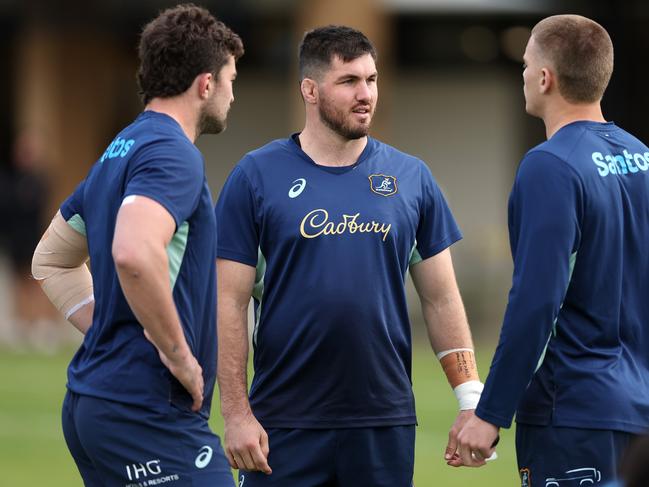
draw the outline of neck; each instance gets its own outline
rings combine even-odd
[[[320,122],[318,123],[309,123],[308,118],[304,129],[299,136],[300,142],[302,149],[316,164],[325,166],[340,167],[352,165],[356,163],[362,152],[367,144],[367,137],[365,136],[358,139],[347,139],[338,134]]]
[[[606,122],[601,110],[600,102],[597,103],[577,105],[579,104],[562,103],[557,106],[548,109],[542,118],[546,128],[546,137],[549,139],[562,127],[573,122],[580,121]]]
[[[166,98],[153,98],[145,107],[145,112],[150,110],[168,115],[176,121],[181,127],[188,139],[194,143],[198,136],[198,111],[193,109],[189,103],[181,96]]]

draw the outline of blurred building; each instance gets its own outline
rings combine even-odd
[[[230,170],[244,153],[269,141],[302,129],[302,109],[295,63],[297,45],[305,29],[328,23],[345,23],[361,29],[379,46],[380,98],[374,136],[425,160],[446,194],[466,238],[452,249],[461,288],[476,334],[491,335],[498,330],[510,283],[511,271],[506,222],[506,202],[516,168],[525,151],[545,138],[542,123],[525,115],[522,92],[521,57],[531,27],[543,16],[556,13],[579,13],[593,17],[609,29],[616,48],[616,69],[604,102],[605,116],[649,141],[649,126],[644,120],[649,104],[645,86],[646,64],[641,56],[649,43],[646,30],[649,8],[643,1],[509,0],[207,0],[194,2],[204,5],[241,35],[247,51],[241,61],[228,130],[220,136],[199,139],[215,198]],[[49,158],[48,176],[53,190],[47,204],[51,214],[84,175],[115,134],[141,110],[135,80],[137,39],[141,27],[161,9],[180,2],[148,0],[54,1],[0,0],[0,110],[0,165],[9,161],[11,140],[23,127],[36,127],[46,135]]]

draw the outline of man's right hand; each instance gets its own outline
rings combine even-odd
[[[193,402],[192,407],[192,411],[199,411],[202,405],[204,390],[204,382],[202,372],[202,368],[187,346],[185,353],[178,353],[172,359],[162,352],[155,344],[152,340],[148,332],[144,330],[145,337],[155,346],[158,351],[162,363],[183,386],[192,397]]]
[[[225,418],[225,429],[224,433],[225,453],[232,468],[250,471],[260,471],[268,475],[273,473],[268,463],[269,446],[268,435],[261,425],[256,419],[252,413],[241,416]]]
[[[160,352],[160,356],[163,363],[190,394],[193,400],[192,411],[196,412],[200,410],[203,402],[204,386],[204,382],[201,367],[194,356],[189,352],[184,356],[174,361],[168,360],[170,359]]]

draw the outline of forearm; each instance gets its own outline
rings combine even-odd
[[[498,344],[485,385],[484,393],[476,412],[478,416],[485,420],[502,427],[509,427],[515,412],[537,369],[541,365],[540,361],[551,338],[554,325],[557,321],[569,280],[568,257],[553,262],[548,259],[544,259],[542,249],[537,249],[527,260],[519,257],[516,261],[512,289],[511,289]]]
[[[427,304],[423,304],[424,314],[430,340],[450,385],[456,396],[460,410],[475,409],[480,397],[483,386],[480,381],[476,363],[473,344],[463,305],[458,291],[454,290],[447,295]]]
[[[515,412],[538,366],[552,333],[553,313],[554,306],[549,302],[545,306],[529,303],[524,303],[516,296],[520,294],[515,292],[507,307],[499,341],[485,385],[485,389],[476,413],[482,419],[499,426],[509,428]]]
[[[502,427],[509,427],[515,412],[545,356],[546,347],[551,343],[554,326],[561,326],[560,311],[568,289],[571,271],[569,244],[556,239],[560,232],[551,232],[552,240],[544,241],[540,232],[538,236],[527,237],[524,248],[520,242],[514,264],[514,275],[498,344],[485,385],[485,390],[476,414],[485,420]]]
[[[237,303],[225,297],[220,297],[218,316],[218,380],[220,392],[222,415],[227,420],[232,417],[243,416],[251,414],[248,398],[247,379],[248,344],[247,321],[247,304]]]
[[[473,349],[473,344],[466,315],[459,291],[455,286],[447,292],[431,298],[422,298],[422,311],[430,342],[435,354],[452,349],[466,348]]]
[[[454,274],[450,253],[448,249],[411,267],[413,281],[421,299],[423,314],[431,344],[439,359],[450,384],[458,400],[461,410],[475,409],[482,389],[475,361],[472,339],[466,315]]]
[[[173,299],[170,283],[167,256],[163,245],[154,245],[144,242],[137,250],[131,249],[126,250],[114,249],[113,253],[117,273],[125,298],[138,321],[146,331],[150,340],[172,361],[178,360],[191,353],[188,346]]]
[[[92,300],[75,311],[68,317],[68,321],[83,334],[85,335],[92,324],[93,315],[94,309],[94,300]]]

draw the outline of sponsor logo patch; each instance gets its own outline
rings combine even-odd
[[[397,193],[397,184],[396,177],[388,175],[380,174],[373,174],[369,176],[370,186],[371,191],[382,196],[391,196]]]

